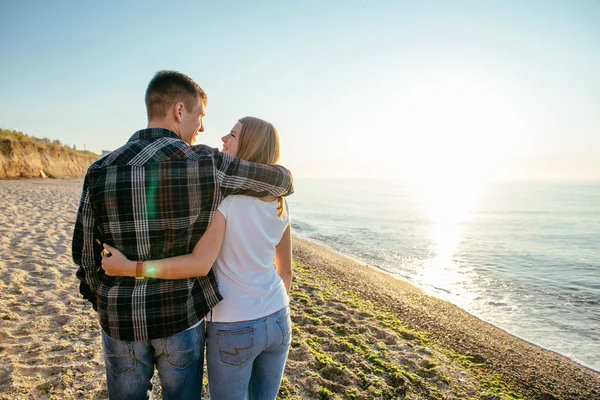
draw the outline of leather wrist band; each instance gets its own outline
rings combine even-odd
[[[139,259],[137,262],[136,267],[135,279],[143,279],[142,273],[144,260]]]

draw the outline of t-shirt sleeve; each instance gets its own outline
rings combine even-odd
[[[227,212],[228,206],[230,202],[230,196],[227,196],[221,203],[219,206],[217,210],[218,211],[227,219]]]

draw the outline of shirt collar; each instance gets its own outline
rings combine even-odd
[[[138,131],[132,135],[128,142],[139,140],[146,140],[153,141],[157,139],[166,137],[171,138],[180,139],[177,134],[169,130],[161,128],[149,128],[143,129]]]

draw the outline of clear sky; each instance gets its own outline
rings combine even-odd
[[[205,89],[209,98],[204,134],[197,140],[215,147],[238,119],[249,114],[271,121],[279,128],[283,149],[283,162],[298,177],[393,177],[432,181],[504,178],[600,179],[600,0],[394,1],[176,1],[50,1],[2,0],[0,8],[0,126],[95,151],[117,148],[146,123],[143,95],[149,80],[159,69],[175,69],[190,75]]]

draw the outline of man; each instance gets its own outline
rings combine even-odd
[[[146,398],[155,364],[159,372],[165,399],[201,398],[204,349],[204,327],[201,319],[222,299],[212,270],[206,277],[177,280],[118,278],[107,276],[100,267],[103,242],[120,249],[127,257],[140,260],[157,259],[190,253],[208,225],[224,196],[231,194],[243,194],[255,196],[275,196],[291,194],[293,190],[291,174],[284,167],[260,165],[239,160],[206,146],[192,146],[198,133],[204,130],[202,121],[207,103],[207,95],[190,77],[174,71],[160,71],[152,79],[146,91],[148,128],[135,133],[126,144],[90,166],[86,175],[73,238],[73,260],[79,267],[80,291],[99,313],[106,367],[108,391],[111,399],[131,399]]]

